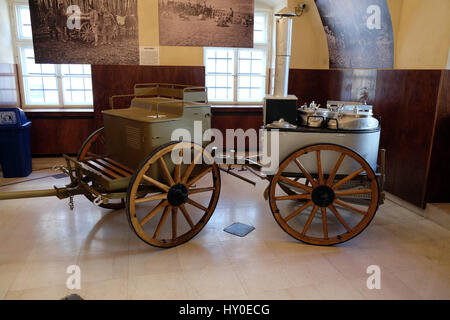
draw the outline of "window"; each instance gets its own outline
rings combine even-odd
[[[268,35],[267,28],[267,22],[268,16],[265,14],[256,14],[254,20],[254,41],[256,44],[267,43],[267,33]]]
[[[23,99],[25,108],[87,108],[92,109],[93,101],[91,71],[90,65],[76,65],[36,64],[35,62],[32,38],[32,33],[29,6],[27,4],[19,2],[14,2],[12,13],[13,30],[15,30],[16,53],[18,57],[18,63],[20,67]]]
[[[205,55],[206,84],[208,91],[208,97],[210,101],[227,104],[248,103],[258,103],[262,102],[266,92],[267,61],[270,47],[269,42],[269,13],[261,12],[255,13],[254,24],[254,49],[205,48]]]
[[[58,82],[55,65],[43,64],[35,64],[33,47],[21,47],[21,63],[23,82],[24,87],[25,101],[27,105],[59,105]]]
[[[30,14],[29,9],[27,5],[17,5],[16,7],[16,11],[18,34],[19,39],[32,39],[32,32]]]
[[[231,49],[208,49],[206,51],[206,85],[208,89],[208,99],[214,101],[234,101],[234,96],[235,54],[235,50]]]
[[[63,87],[63,91],[64,103],[69,105],[82,103],[83,104],[93,104],[92,87],[91,70],[89,65],[61,65],[61,71]]]
[[[266,71],[266,54],[264,50],[254,50],[238,50],[239,67],[238,78],[238,101],[256,101],[254,102],[262,101],[264,97],[266,89],[265,83]]]

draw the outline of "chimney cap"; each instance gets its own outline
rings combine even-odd
[[[296,15],[295,13],[291,11],[286,7],[285,7],[278,12],[274,14],[276,15],[274,16],[285,17],[295,17]]]

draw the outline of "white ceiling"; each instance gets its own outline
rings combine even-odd
[[[278,8],[283,5],[286,6],[287,4],[287,0],[255,0],[256,5],[258,6],[258,4],[262,4],[262,6],[264,6],[269,7],[273,9]]]

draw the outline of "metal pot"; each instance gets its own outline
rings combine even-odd
[[[308,124],[308,119],[313,116],[315,112],[315,108],[311,108],[304,106],[299,109],[298,108],[299,117],[301,121],[300,125],[307,126]]]
[[[337,117],[335,112],[329,113],[328,120],[328,129],[351,130],[368,130],[375,129],[379,127],[379,121],[372,116],[372,106],[346,106],[338,112]]]
[[[328,116],[329,110],[323,108],[309,107],[304,106],[298,110],[301,121],[301,125],[317,128],[322,126],[325,123]]]

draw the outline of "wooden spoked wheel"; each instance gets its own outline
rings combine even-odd
[[[91,158],[101,158],[106,156],[106,144],[104,136],[104,128],[102,127],[94,132],[87,139],[82,146],[80,150],[77,158],[79,162],[85,161]],[[99,206],[102,208],[114,210],[123,209],[125,206],[125,199],[120,199],[118,200],[112,200],[107,204],[100,204]],[[90,193],[86,193],[85,195],[92,203],[96,198],[96,196]],[[81,173],[77,174],[81,177]]]
[[[369,164],[363,158],[353,151],[341,146],[329,144],[319,144],[304,148],[294,153],[282,162],[277,173],[272,179],[269,191],[269,201],[272,213],[282,229],[295,238],[306,243],[316,245],[332,245],[342,243],[351,239],[361,233],[370,223],[378,209],[379,197],[379,188],[376,176]]]
[[[200,146],[190,142],[174,142],[161,147],[153,152],[151,156],[140,165],[133,177],[129,186],[127,197],[127,215],[131,226],[139,238],[148,244],[157,247],[169,248],[182,244],[190,240],[200,232],[210,219],[216,207],[221,189],[220,172],[218,167],[211,155]],[[137,197],[142,189],[149,190],[149,186],[153,188],[152,192],[146,191],[147,195],[143,198]]]
[[[90,43],[94,41],[94,33],[90,24],[90,23],[82,23],[79,33],[80,38],[83,42]]]

